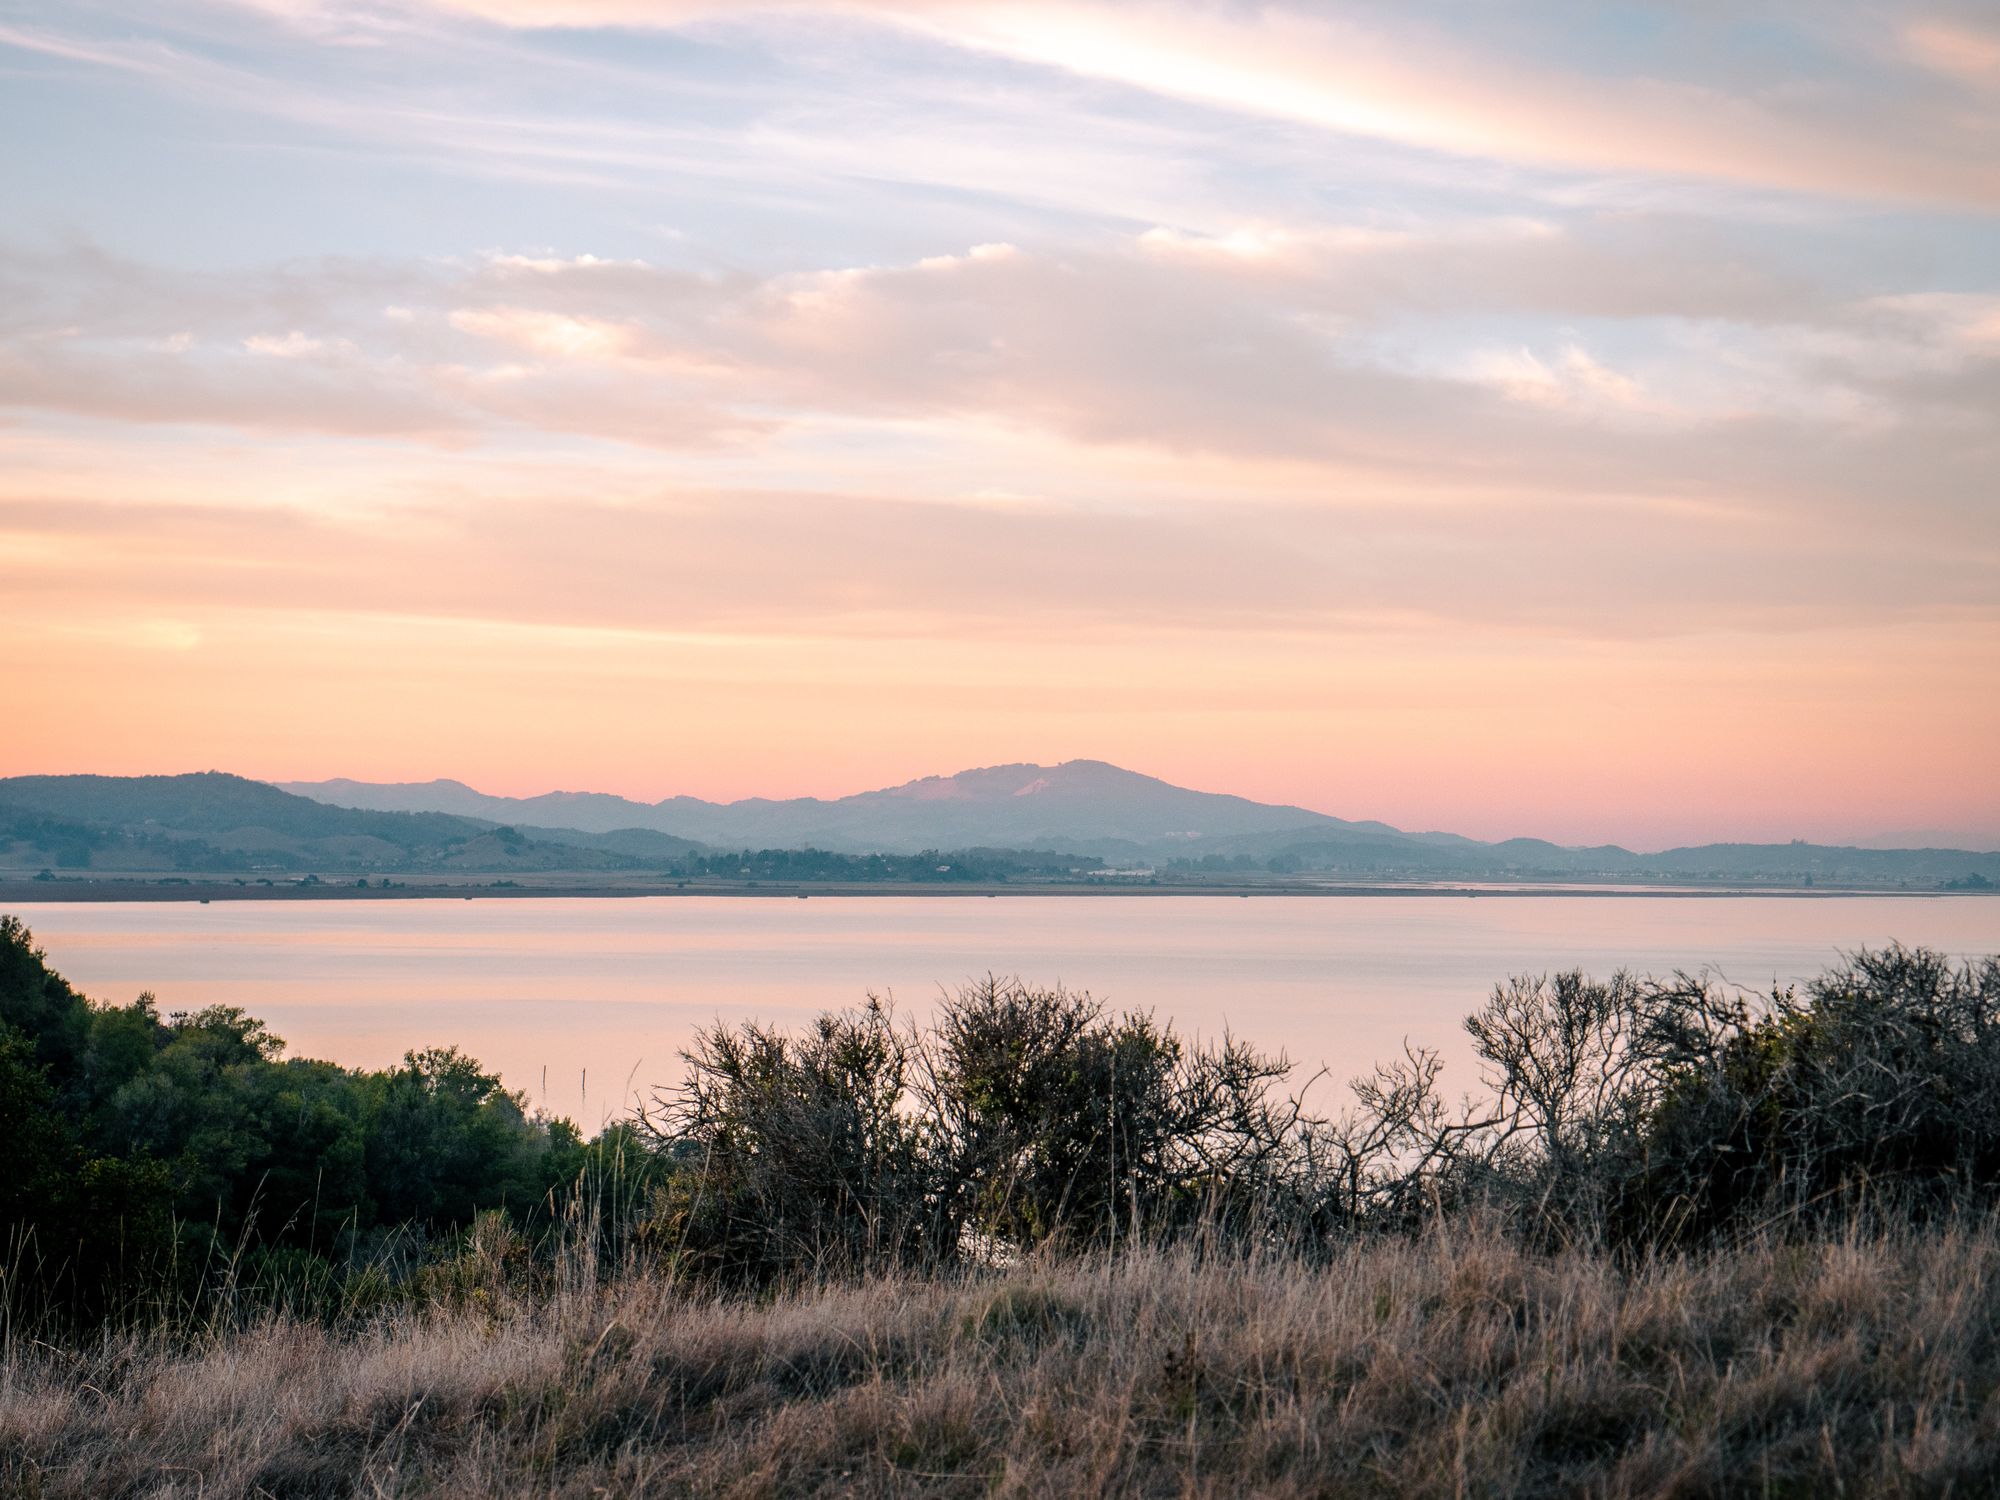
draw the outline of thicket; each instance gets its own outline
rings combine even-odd
[[[571,1123],[535,1115],[472,1060],[449,1048],[412,1052],[394,1069],[365,1071],[281,1055],[282,1043],[258,1020],[228,1006],[162,1016],[150,994],[122,1007],[90,1003],[49,967],[17,918],[0,916],[0,1291],[10,1312],[52,1311],[81,1319],[176,1317],[240,1294],[333,1306],[378,1300],[488,1210],[528,1227],[546,1219],[560,1191],[584,1178],[618,1133],[588,1147]]]
[[[756,1289],[873,1272],[924,1273],[1007,1264],[1041,1248],[1110,1252],[1137,1245],[1324,1259],[1360,1239],[1405,1233],[1460,1213],[1503,1224],[1525,1244],[1647,1255],[1872,1216],[1889,1226],[1990,1207],[2000,1180],[2000,958],[1962,964],[1919,948],[1857,953],[1802,989],[1749,997],[1700,976],[1592,979],[1576,973],[1507,980],[1466,1023],[1482,1077],[1462,1100],[1445,1095],[1439,1055],[1417,1047],[1354,1083],[1344,1109],[1318,1106],[1333,1090],[1235,1039],[1199,1046],[1144,1013],[1112,1013],[1085,994],[993,977],[944,997],[921,1027],[873,1001],[791,1034],[756,1025],[710,1027],[695,1037],[682,1084],[590,1143],[568,1122],[540,1117],[459,1052],[428,1050],[380,1072],[287,1058],[260,1022],[228,1007],[162,1017],[153,1003],[93,1005],[50,970],[18,921],[0,918],[0,1226],[8,1305],[97,1320],[276,1301],[317,1316],[468,1289],[468,1265],[533,1281],[562,1257],[667,1271],[678,1283]]]
[[[2000,958],[1957,964],[1932,951],[1896,948],[1856,954],[1805,987],[1751,998],[1703,977],[1591,979],[1578,973],[1507,980],[1468,1021],[1480,1086],[1455,1103],[1444,1092],[1439,1054],[1417,1047],[1354,1083],[1347,1109],[1317,1114],[1286,1061],[1233,1041],[1196,1047],[1144,1014],[1111,1015],[1084,995],[992,978],[946,999],[929,1028],[898,1024],[880,1005],[824,1018],[804,1036],[717,1026],[697,1037],[686,1084],[643,1123],[684,1168],[655,1196],[652,1232],[693,1271],[748,1281],[890,1265],[917,1269],[1051,1243],[1101,1247],[1184,1238],[1314,1253],[1358,1236],[1411,1229],[1453,1210],[1497,1216],[1536,1243],[1590,1245],[1629,1255],[1704,1244],[1775,1225],[1806,1227],[1868,1215],[1896,1223],[1989,1205],[2000,1182]]]

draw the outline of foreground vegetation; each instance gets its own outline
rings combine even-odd
[[[1544,1255],[1490,1229],[1436,1225],[1417,1238],[1355,1244],[1309,1266],[1287,1257],[1203,1258],[1184,1248],[1034,1261],[985,1277],[887,1277],[808,1288],[765,1300],[724,1299],[654,1275],[548,1297],[496,1297],[365,1321],[346,1330],[275,1317],[202,1341],[131,1332],[60,1350],[13,1339],[0,1359],[0,1492],[60,1500],[132,1495],[189,1497],[729,1495],[1978,1495],[2000,1483],[2000,1238],[1989,1227],[1753,1243],[1725,1252],[1622,1267],[1584,1250]]]
[[[420,1053],[381,1073],[298,1060],[242,1012],[90,1004],[52,972],[18,923],[0,919],[0,1236],[0,1492],[45,1496],[918,1492],[1508,1494],[1967,1492],[2000,1483],[2000,964],[1956,964],[1925,950],[1858,954],[1801,991],[1750,998],[1696,977],[1514,978],[1467,1021],[1484,1087],[1451,1105],[1435,1054],[1417,1049],[1355,1084],[1347,1108],[1324,1112],[1287,1064],[1236,1042],[1194,1047],[1146,1014],[1112,1015],[1082,995],[994,978],[947,998],[922,1028],[872,1002],[798,1034],[716,1026],[694,1040],[683,1086],[593,1141],[538,1115],[457,1052]]]

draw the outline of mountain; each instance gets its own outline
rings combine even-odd
[[[1527,837],[1487,843],[1448,833],[1408,833],[1379,822],[1346,820],[1309,810],[1187,789],[1099,761],[1079,760],[1052,766],[1018,764],[978,769],[835,799],[745,800],[720,804],[683,796],[648,804],[599,793],[559,792],[528,798],[489,797],[457,781],[380,785],[348,781],[286,784],[286,790],[352,807],[410,812],[439,809],[534,829],[545,839],[564,827],[632,839],[631,830],[652,830],[727,849],[802,848],[891,853],[981,846],[1062,850],[1220,874],[1241,871],[1326,874],[1384,879],[1617,879],[1937,886],[1949,882],[2000,881],[2000,853],[1823,846],[1718,844],[1640,854],[1613,845],[1577,849]]]
[[[566,828],[605,833],[634,828],[670,833],[723,848],[823,848],[836,851],[900,853],[969,847],[1050,848],[1128,854],[1184,851],[1204,840],[1241,835],[1366,828],[1404,838],[1382,824],[1357,824],[1297,807],[1269,805],[1234,796],[1193,791],[1099,761],[1077,760],[1054,766],[1019,764],[977,769],[834,799],[750,799],[722,804],[681,796],[650,804],[597,793],[557,792],[529,798],[488,797],[455,780],[381,785],[347,781],[281,784],[283,790],[341,805],[383,811],[445,811],[539,829]]]
[[[1225,878],[1233,874],[1316,874],[1378,880],[1614,880],[1977,889],[2000,885],[2000,854],[1931,849],[1893,850],[1813,845],[1715,844],[1639,855],[1613,845],[1579,849],[1523,837],[1490,844],[1442,833],[1409,834],[1385,825],[1190,790],[1093,760],[1051,766],[1008,764],[835,799],[750,800],[720,805],[682,796],[651,805],[599,793],[554,793],[527,799],[491,797],[455,781],[383,786],[346,782],[275,786],[221,773],[149,777],[33,776],[0,779],[0,871],[85,870],[143,873],[469,873],[589,871],[727,879],[863,880],[1060,878],[1101,860],[1158,867],[1164,878]],[[950,862],[913,855],[954,850]],[[738,851],[794,851],[739,858]]]
[[[111,869],[136,872],[346,871],[350,872],[616,870],[648,867],[696,847],[683,840],[647,833],[645,850],[578,835],[563,839],[532,839],[502,825],[441,812],[357,810],[291,794],[268,784],[218,772],[168,776],[29,776],[0,779],[0,868]]]

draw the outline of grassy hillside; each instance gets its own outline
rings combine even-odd
[[[441,813],[374,812],[331,806],[234,775],[210,772],[168,777],[32,776],[0,779],[0,868],[204,872],[328,870],[348,871],[628,869],[645,867],[638,858],[614,849],[593,849],[529,838],[507,827]]]
[[[94,1500],[111,1495],[247,1500],[268,1496],[1309,1496],[1975,1495],[2000,1486],[2000,1235],[1987,1227],[1750,1243],[1720,1253],[1621,1267],[1602,1254],[1537,1254],[1473,1227],[1348,1247],[1325,1260],[1200,1258],[1188,1251],[1034,1261],[1003,1273],[809,1287],[756,1303],[719,1299],[652,1275],[522,1297],[506,1291],[501,1247],[455,1301],[338,1331],[276,1317],[197,1342],[137,1333],[66,1351],[13,1336],[0,1351],[0,1491],[47,1500]]]

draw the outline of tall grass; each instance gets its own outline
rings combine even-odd
[[[1775,1239],[1625,1265],[1592,1251],[1537,1252],[1502,1230],[1467,1220],[1346,1247],[1309,1264],[1281,1254],[1202,1255],[1189,1246],[1035,1256],[1003,1271],[802,1286],[759,1300],[720,1296],[656,1274],[566,1280],[522,1295],[497,1271],[486,1290],[333,1328],[274,1314],[205,1338],[123,1331],[68,1350],[15,1335],[0,1350],[0,1493],[48,1500],[100,1497],[766,1495],[1927,1495],[1991,1493],[2000,1482],[2000,1232],[1992,1221]]]

